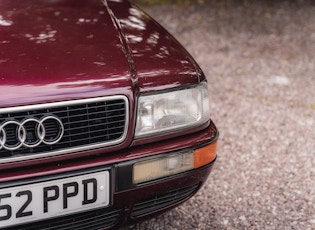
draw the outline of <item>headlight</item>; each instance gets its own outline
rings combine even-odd
[[[138,138],[173,132],[197,126],[206,122],[210,119],[209,102],[207,84],[204,82],[197,85],[183,89],[174,91],[140,96],[138,103],[137,122],[136,126],[135,137]]]

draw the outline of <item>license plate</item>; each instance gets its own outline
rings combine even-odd
[[[56,217],[101,207],[105,207],[109,205],[110,201],[110,188],[109,171],[103,171],[101,172],[93,173],[71,177],[36,183],[0,189],[0,228],[47,219],[52,217]]]

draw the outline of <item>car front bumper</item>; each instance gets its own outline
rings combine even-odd
[[[18,172],[19,175],[23,174],[28,176],[23,180],[10,181],[8,177],[14,178],[15,173],[8,173],[7,181],[0,184],[0,188],[9,188],[18,185],[37,183],[44,181],[70,177],[77,175],[84,175],[88,173],[102,171],[109,172],[109,204],[105,207],[91,208],[90,210],[80,211],[58,217],[35,221],[11,227],[7,229],[99,229],[116,228],[125,224],[129,224],[146,217],[162,212],[179,204],[185,201],[194,195],[205,182],[211,170],[215,160],[202,167],[159,179],[136,185],[132,184],[132,165],[149,157],[157,157],[185,149],[196,149],[201,148],[206,145],[215,145],[218,137],[218,132],[212,121],[209,127],[197,133],[162,142],[162,143],[133,147],[125,152],[118,153],[108,156],[102,156],[95,158],[91,157],[84,160],[73,161],[48,167],[40,167],[36,170],[28,168],[23,172]],[[2,177],[2,182],[6,179]]]

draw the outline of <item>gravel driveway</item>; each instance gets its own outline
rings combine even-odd
[[[304,230],[315,229],[315,4],[310,1],[268,1],[261,0],[251,4],[247,1],[231,1],[227,4],[222,1],[212,1],[201,6],[195,5],[182,7],[176,6],[148,6],[144,9],[170,31],[191,53],[203,69],[209,81],[212,116],[220,131],[220,142],[218,152],[218,159],[206,184],[195,197],[177,208],[155,218],[130,227],[130,229],[299,229]]]

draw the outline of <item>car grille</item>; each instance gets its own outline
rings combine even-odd
[[[106,97],[73,101],[52,103],[29,106],[0,109],[0,162],[4,159],[15,159],[15,157],[36,156],[43,153],[54,154],[68,153],[72,151],[81,150],[85,150],[98,147],[102,147],[120,143],[125,139],[128,123],[128,102],[126,98],[122,96],[116,96],[114,97]],[[43,135],[43,127],[45,132],[45,141],[41,141],[39,134]],[[43,126],[38,129],[40,122]],[[60,135],[61,139],[57,140]],[[22,141],[24,145],[20,145]]]
[[[67,216],[29,224],[20,226],[15,226],[6,229],[9,230],[37,230],[41,229],[50,230],[92,230],[102,229],[111,227],[117,223],[122,215],[122,208],[116,208],[114,209],[101,209],[84,213]]]
[[[183,188],[182,188],[178,190],[169,191],[169,192],[151,197],[147,199],[141,201],[135,204],[132,211],[131,216],[134,217],[141,216],[141,215],[160,210],[169,206],[177,203],[189,197],[194,194],[197,190],[199,186],[200,185],[195,185]]]

